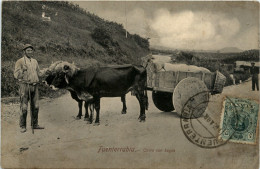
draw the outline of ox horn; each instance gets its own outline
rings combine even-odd
[[[63,67],[65,74],[66,72],[65,76],[65,80],[68,85],[69,83],[69,81],[67,73],[69,72],[70,67],[68,65],[64,65],[64,67]]]

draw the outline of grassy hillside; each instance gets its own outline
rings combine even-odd
[[[107,21],[82,9],[77,5],[67,2],[20,2],[11,1],[13,2],[2,2],[2,9],[2,74],[1,89],[2,96],[18,96],[18,87],[13,76],[13,72],[15,61],[21,57],[21,48],[24,43],[29,43],[36,47],[35,57],[38,61],[41,68],[51,64],[52,61],[60,60],[73,61],[81,67],[96,64],[106,64],[139,63],[140,57],[147,55],[149,51],[149,44],[148,40],[143,38],[138,35],[129,35],[126,39],[125,34],[125,30],[122,25],[112,22]],[[45,5],[44,11],[51,17],[51,22],[42,21],[42,17],[43,5]],[[49,90],[43,87],[41,94],[49,95]]]

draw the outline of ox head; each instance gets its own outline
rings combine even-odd
[[[46,84],[54,89],[61,88],[59,89],[65,88],[68,86],[70,78],[79,70],[75,65],[68,62],[59,61],[54,63],[49,67],[50,74],[46,77],[45,81],[45,85]]]

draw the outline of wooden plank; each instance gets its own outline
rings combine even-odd
[[[152,81],[151,84],[153,88],[154,86],[156,74],[155,72],[153,75]]]
[[[200,77],[200,75],[196,73],[192,72],[186,72],[186,78],[189,77],[194,77],[198,78],[198,75]],[[201,78],[199,78],[199,79],[200,79]]]
[[[165,85],[165,72],[158,72],[160,73],[159,80],[159,87],[162,87],[162,89]]]
[[[153,90],[156,91],[168,92],[172,93],[174,90],[174,88],[168,88],[158,87],[154,87]]]
[[[163,87],[170,88],[174,88],[175,87],[175,83],[174,72],[170,71],[166,72],[163,74],[165,75],[164,78],[164,82],[165,82]]]
[[[187,77],[187,72],[179,72],[178,84],[182,79],[188,78]]]
[[[177,85],[179,81],[179,71],[175,73],[175,78],[176,76],[175,81],[175,85]]]
[[[155,87],[159,87],[159,79],[160,75],[159,72],[155,74],[155,81],[154,85]]]
[[[205,76],[204,81],[208,89],[211,90],[213,88],[212,77],[213,73],[209,73],[205,74]]]

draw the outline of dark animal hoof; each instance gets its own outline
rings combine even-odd
[[[101,124],[99,122],[95,122],[94,125],[95,126],[99,126]]]
[[[87,121],[87,124],[92,124],[92,122],[91,121]]]
[[[84,121],[89,121],[89,118],[84,118]]]
[[[139,122],[145,122],[145,119],[140,119]]]
[[[122,111],[121,114],[126,114],[126,111]]]
[[[79,120],[82,118],[78,116],[74,119]]]
[[[145,122],[145,118],[147,117],[144,116],[139,116],[138,120],[139,118],[139,122]]]

